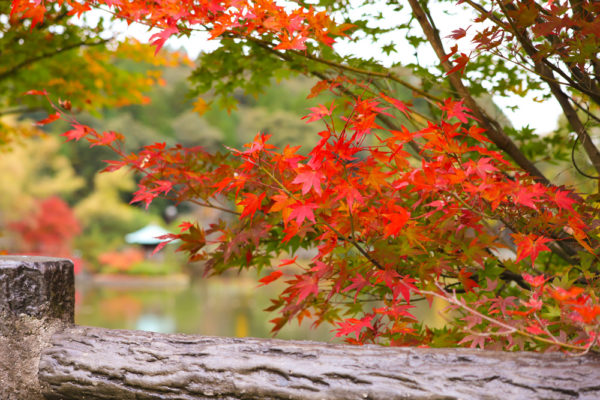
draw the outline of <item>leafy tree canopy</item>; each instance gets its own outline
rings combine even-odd
[[[133,39],[119,42],[106,33],[106,24],[103,19],[93,26],[73,20],[74,11],[65,5],[48,2],[25,8],[11,7],[11,1],[1,0],[0,5],[0,51],[2,57],[0,71],[0,115],[16,115],[35,112],[48,107],[48,103],[34,96],[23,96],[30,90],[48,90],[64,109],[70,109],[74,103],[76,109],[92,111],[108,107],[147,102],[144,92],[151,86],[161,82],[159,66],[174,65],[183,61],[182,55],[162,53],[155,58],[153,50]],[[14,139],[10,125],[4,121],[0,135],[0,146]],[[132,59],[150,66],[143,70],[130,68]]]
[[[306,153],[290,146],[275,149],[268,135],[259,133],[251,143],[228,154],[210,153],[203,149],[153,144],[132,155],[121,151],[122,134],[112,131],[97,131],[78,122],[55,105],[56,116],[68,120],[73,128],[64,134],[70,140],[88,139],[92,146],[107,146],[118,154],[107,170],[129,167],[143,174],[135,200],[148,204],[160,195],[218,209],[236,215],[204,229],[193,222],[182,224],[182,233],[172,236],[193,260],[206,259],[207,273],[218,273],[228,268],[254,266],[265,273],[262,284],[284,278],[288,286],[273,303],[275,331],[292,319],[335,323],[338,334],[355,343],[442,345],[457,344],[508,349],[589,351],[596,348],[599,324],[596,194],[584,194],[554,185],[537,166],[541,158],[566,159],[569,135],[538,136],[508,127],[496,114],[485,93],[500,96],[538,91],[559,101],[569,126],[596,175],[600,174],[600,154],[590,134],[597,123],[596,108],[600,102],[598,46],[600,5],[593,1],[536,1],[532,0],[439,2],[410,0],[406,3],[387,1],[294,3],[281,6],[272,1],[81,1],[56,1],[80,13],[94,7],[107,7],[116,19],[139,22],[160,29],[151,39],[158,50],[171,35],[194,35],[201,30],[220,42],[220,48],[202,55],[191,79],[195,93],[212,93],[216,104],[228,110],[236,107],[235,89],[257,96],[269,80],[304,73],[320,80],[308,93],[310,97],[327,90],[339,96],[337,101],[314,106],[305,121],[320,124],[319,142]],[[336,41],[352,41],[368,37],[385,52],[392,54],[405,42],[412,46],[417,59],[387,67],[360,54],[339,55],[333,46]],[[414,301],[442,298],[450,304],[449,325],[443,329],[426,329],[410,314]],[[48,6],[33,0],[14,0],[12,13],[42,24]],[[441,27],[439,10],[444,8],[473,15],[472,26]],[[286,266],[297,263],[296,250],[302,246],[318,250],[310,264],[290,271]],[[433,66],[419,64],[420,54],[428,47],[438,59]],[[463,38],[470,32],[476,50],[470,52]]]

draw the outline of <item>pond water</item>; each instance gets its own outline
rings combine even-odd
[[[256,280],[248,277],[213,277],[191,284],[185,279],[175,279],[111,277],[106,277],[92,281],[77,281],[75,322],[80,325],[96,326],[114,329],[133,329],[167,333],[182,333],[221,336],[252,337],[272,337],[270,320],[276,317],[276,314],[262,311],[270,305],[269,299],[275,298],[281,288],[274,286],[258,287]],[[330,341],[334,336],[329,325],[311,329],[310,324],[305,322],[300,326],[294,321],[282,330],[276,337],[287,339]]]
[[[115,276],[77,282],[75,322],[80,325],[96,326],[114,329],[132,329],[168,333],[180,333],[236,337],[272,337],[270,320],[276,317],[276,313],[269,313],[262,310],[270,306],[270,299],[275,298],[282,288],[275,283],[264,287],[258,287],[256,279],[248,276],[220,277],[213,277],[190,284],[185,276],[165,278],[132,278]],[[299,326],[297,321],[293,321],[278,334],[277,338],[285,339],[331,341],[342,341],[335,336],[330,325],[323,325],[313,330],[307,320]],[[413,314],[424,319],[428,325],[439,325],[444,323],[436,313],[443,307],[434,305],[434,311],[429,310],[425,302],[418,302]]]

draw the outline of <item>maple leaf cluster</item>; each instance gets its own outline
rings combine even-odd
[[[212,39],[223,36],[254,38],[261,36],[273,36],[277,41],[276,50],[294,49],[299,50],[306,49],[305,42],[310,39],[331,46],[336,36],[341,36],[350,26],[336,25],[324,11],[317,12],[313,7],[308,8],[300,7],[291,11],[268,0],[251,1],[245,0],[206,0],[198,1],[186,0],[182,1],[164,0],[149,2],[142,0],[127,1],[113,0],[80,1],[74,0],[43,1],[35,0],[12,0],[11,18],[30,19],[32,28],[43,22],[48,4],[55,3],[61,6],[66,3],[70,8],[69,15],[80,15],[94,8],[105,6],[118,18],[131,22],[136,22],[160,29],[160,31],[152,35],[150,40],[158,52],[171,36],[191,33],[195,28],[189,26],[204,26]]]
[[[314,107],[305,120],[324,125],[318,144],[307,152],[297,147],[274,148],[267,135],[258,133],[252,143],[226,154],[210,153],[199,147],[188,148],[157,143],[126,155],[119,146],[124,137],[116,132],[99,132],[74,120],[60,106],[43,124],[62,117],[73,125],[64,135],[68,140],[88,140],[91,146],[107,146],[119,156],[106,169],[130,168],[140,173],[141,179],[133,200],[148,205],[159,196],[213,208],[233,216],[203,228],[194,223],[183,223],[180,233],[165,238],[180,241],[179,249],[188,253],[191,260],[205,260],[206,274],[216,274],[233,267],[254,267],[270,269],[259,281],[264,285],[283,280],[286,287],[268,310],[279,312],[273,323],[275,332],[292,319],[335,324],[337,334],[352,343],[376,343],[432,345],[467,344],[471,346],[534,350],[559,348],[585,352],[595,345],[600,322],[600,306],[593,287],[597,277],[590,267],[599,246],[593,232],[594,209],[571,189],[550,185],[514,166],[487,139],[492,137],[463,101],[451,98],[430,103],[440,118],[426,120],[409,104],[387,93],[377,93],[370,85],[337,77],[319,81],[309,96],[328,89],[359,87],[363,94],[348,96],[348,101]],[[269,1],[128,1],[112,0],[81,3],[108,6],[119,18],[142,22],[162,30],[152,37],[158,50],[171,35],[188,33],[190,26],[206,26],[213,37],[241,38],[260,44],[277,42],[270,50],[305,50],[308,39],[328,45],[348,27],[335,25],[327,14],[302,7],[289,10]],[[411,312],[417,301],[431,301],[438,297],[450,305],[449,326],[438,332],[423,326]],[[512,21],[527,26],[551,22],[540,10],[533,18],[524,11],[530,2],[517,2]],[[464,72],[469,57],[455,49],[440,60],[444,63],[459,53],[446,72],[455,79],[458,72]],[[30,8],[40,7],[35,0],[14,0],[14,15],[40,19]],[[400,114],[416,128],[412,130],[401,124],[384,127],[378,122]],[[299,247],[317,251],[307,265],[296,261]],[[506,26],[499,25],[485,40],[490,43]],[[550,263],[553,254],[559,254],[567,263]],[[513,249],[515,257],[501,258],[498,253]],[[67,0],[76,14],[83,7]],[[459,39],[466,31],[453,33]]]
[[[565,1],[549,1],[545,7],[533,1],[515,1],[507,5],[499,4],[488,12],[492,13],[498,10],[506,15],[507,20],[489,27],[479,32],[475,37],[475,42],[481,48],[499,50],[503,44],[502,37],[507,34],[514,35],[514,27],[519,27],[522,33],[526,31],[532,32],[530,37],[520,38],[522,47],[532,46],[526,51],[535,53],[538,58],[556,57],[569,64],[574,65],[583,72],[587,69],[589,60],[595,59],[592,48],[599,46],[600,28],[600,21],[596,17],[600,11],[600,5],[594,1],[582,1],[575,8]],[[477,22],[483,21],[490,17],[485,15],[481,15]],[[559,36],[560,42],[555,40]]]
[[[512,166],[501,154],[485,147],[487,141],[478,126],[444,120],[415,131],[385,129],[376,124],[376,117],[400,106],[410,116],[412,107],[388,96],[358,99],[345,105],[345,113],[326,106],[315,107],[306,119],[324,124],[320,142],[304,156],[298,147],[276,148],[269,143],[269,135],[258,134],[252,143],[229,154],[209,153],[200,147],[167,147],[163,142],[147,146],[136,154],[122,154],[119,144],[123,137],[113,132],[98,132],[73,120],[73,129],[64,134],[68,140],[87,139],[91,145],[108,146],[120,155],[106,169],[132,168],[143,175],[133,201],[148,204],[160,196],[222,210],[236,216],[204,228],[186,222],[179,234],[169,235],[168,239],[181,241],[180,250],[188,253],[191,260],[206,260],[206,274],[218,273],[233,266],[255,266],[272,268],[272,261],[303,247],[318,250],[308,266],[297,262],[297,257],[285,260],[259,281],[264,285],[283,279],[287,287],[268,309],[281,314],[273,320],[275,332],[292,319],[311,318],[315,325],[325,322],[338,324],[337,334],[354,343],[374,342],[435,344],[433,337],[424,336],[420,322],[410,313],[415,298],[444,298],[456,311],[456,332],[463,344],[529,349],[541,345],[588,346],[593,335],[583,333],[598,322],[597,301],[589,295],[558,301],[562,286],[551,286],[543,293],[530,290],[552,277],[524,278],[523,300],[494,291],[515,270],[534,274],[537,256],[566,241],[589,249],[586,219],[589,211],[577,195],[566,188],[544,186]],[[510,246],[494,226],[509,225],[517,254],[515,260],[499,262],[495,252]],[[447,117],[468,121],[472,118],[461,102],[449,99],[439,105]],[[539,312],[550,307],[563,311],[548,332],[549,320],[539,323]],[[456,286],[472,301],[468,305],[456,297]],[[418,143],[420,151],[408,150],[408,143]],[[293,272],[283,267],[295,265]]]

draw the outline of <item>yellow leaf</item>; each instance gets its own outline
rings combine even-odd
[[[199,114],[201,116],[206,113],[206,112],[210,107],[210,103],[208,103],[203,99],[199,97],[195,103],[193,105],[193,110]]]

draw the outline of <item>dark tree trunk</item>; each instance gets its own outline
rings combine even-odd
[[[600,358],[596,356],[572,357],[561,354],[508,353],[458,349],[387,348],[376,346],[361,347],[294,341],[224,338],[164,334],[85,327],[72,327],[52,336],[51,346],[41,354],[39,377],[45,396],[49,399],[333,399],[503,399],[600,399]]]

